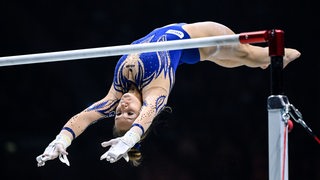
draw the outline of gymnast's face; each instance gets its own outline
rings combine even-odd
[[[119,131],[125,131],[129,130],[133,122],[134,122],[138,115],[139,115],[142,104],[141,102],[134,94],[130,93],[125,93],[121,98],[119,103],[116,109],[115,124],[115,128]]]

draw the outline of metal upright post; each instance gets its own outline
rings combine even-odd
[[[280,30],[268,30],[269,53],[271,62],[270,66],[271,82],[271,94],[268,98],[267,105],[268,103],[268,123],[269,163],[269,180],[288,180],[288,138],[287,123],[289,118],[285,117],[284,115],[288,108],[288,99],[283,93],[283,67],[284,45],[284,32]]]

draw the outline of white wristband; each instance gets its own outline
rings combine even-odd
[[[70,137],[66,135],[62,134],[58,134],[56,137],[56,139],[52,142],[56,144],[57,143],[61,143],[64,147],[65,149],[69,146],[71,145],[71,141],[72,141]]]
[[[123,142],[129,146],[131,148],[137,143],[140,141],[140,135],[136,132],[134,132],[131,128],[130,130],[126,132],[124,136],[121,138]]]

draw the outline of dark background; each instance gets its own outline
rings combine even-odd
[[[47,162],[46,166],[38,168],[35,159],[55,137],[60,129],[69,118],[105,95],[111,83],[114,66],[118,57],[109,57],[83,60],[0,67],[0,111],[1,129],[0,134],[1,170],[0,179],[101,179],[182,180],[207,179],[230,180],[236,179],[251,180],[268,180],[268,134],[267,99],[270,94],[269,68],[265,70],[242,67],[231,69],[223,68],[213,63],[206,62],[193,65],[183,65],[177,70],[176,81],[169,103],[173,110],[165,125],[160,126],[143,142],[144,161],[140,167],[134,169],[123,160],[110,164],[98,159],[107,150],[100,147],[101,142],[112,138],[113,119],[103,120],[89,127],[85,133],[77,138],[68,149],[71,166],[68,167],[57,160]],[[7,56],[128,44],[132,41],[144,35],[154,28],[174,22],[216,21],[226,25],[237,33],[277,28],[285,31],[285,45],[301,50],[302,56],[284,69],[285,96],[302,112],[305,121],[315,133],[320,134],[319,104],[320,64],[318,57],[318,8],[311,1],[241,0],[208,1],[200,0],[195,1],[173,0],[152,1],[142,0],[132,1],[126,0],[118,1],[96,0],[87,1],[37,0],[24,1],[12,0],[1,0],[0,5],[0,56]],[[320,180],[319,166],[319,144],[296,122],[294,128],[289,135],[289,180]]]

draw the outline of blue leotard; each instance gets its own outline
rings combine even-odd
[[[178,66],[184,63],[191,64],[196,63],[200,61],[200,57],[199,50],[196,48],[192,49],[175,50],[165,51],[160,51],[156,52],[144,53],[132,55],[123,55],[119,60],[115,68],[113,83],[114,81],[114,88],[118,91],[124,93],[128,91],[133,82],[137,87],[140,90],[147,85],[154,79],[158,77],[164,71],[165,78],[169,78],[171,85],[171,90],[173,84],[176,70]],[[177,24],[174,24],[155,29],[146,36],[135,41],[131,44],[137,44],[153,42],[157,42],[174,40],[185,39],[190,39],[190,37],[187,33],[182,27],[185,23],[181,23]]]

